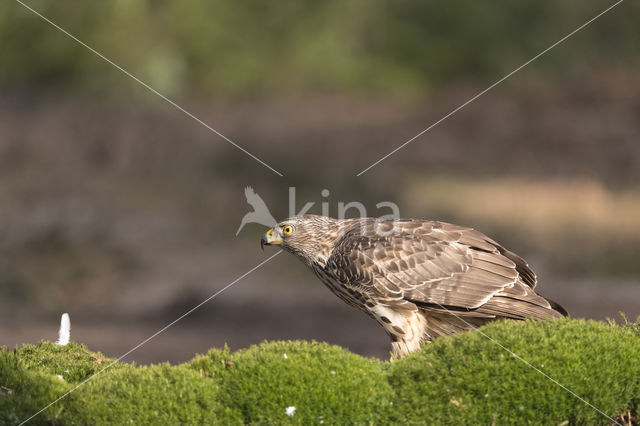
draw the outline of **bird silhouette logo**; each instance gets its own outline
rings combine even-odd
[[[252,187],[248,186],[245,189],[245,196],[248,203],[254,210],[248,213],[243,217],[240,225],[236,233],[236,237],[244,226],[249,223],[257,223],[269,227],[274,227],[277,223],[273,216],[271,214],[264,200],[254,191]]]

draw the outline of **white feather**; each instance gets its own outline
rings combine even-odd
[[[68,313],[64,313],[61,318],[59,333],[59,337],[56,343],[57,345],[64,346],[68,344],[70,339],[70,328],[71,330],[70,322],[70,318]]]

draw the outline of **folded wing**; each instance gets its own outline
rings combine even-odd
[[[417,308],[433,312],[452,312],[462,316],[484,318],[505,317],[519,319],[528,317],[545,318],[565,314],[563,309],[535,293],[536,276],[524,260],[476,230],[434,221],[408,220],[380,223],[370,220],[362,233],[359,228],[346,232],[335,247],[327,265],[340,280],[350,285],[366,286],[377,295],[378,300],[389,305],[412,309]],[[388,235],[381,235],[386,229]]]

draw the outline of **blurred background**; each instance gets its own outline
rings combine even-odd
[[[539,276],[539,292],[564,305],[573,316],[598,319],[640,316],[640,86],[639,3],[625,2],[429,132],[361,176],[356,174],[610,5],[608,1],[542,0],[478,2],[469,0],[450,2],[382,0],[243,2],[117,0],[86,2],[27,0],[31,6],[285,175],[276,175],[17,3],[7,1],[0,14],[0,346],[56,339],[61,312],[70,312],[73,340],[117,357],[276,252],[258,249],[264,227],[249,224],[235,237],[242,216],[249,211],[243,188],[250,184],[264,199],[278,221],[289,215],[288,187],[296,187],[296,209],[315,201],[311,212],[320,213],[323,201],[336,216],[338,202],[363,201],[371,216],[390,213],[375,207],[381,201],[396,202],[402,216],[443,220],[478,228],[527,259]],[[243,348],[267,339],[317,339],[344,346],[363,355],[388,358],[389,340],[377,323],[342,303],[295,258],[283,253],[127,357],[138,362],[184,361],[213,347]]]

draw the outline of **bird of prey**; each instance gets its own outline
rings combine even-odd
[[[245,196],[248,203],[253,207],[254,211],[248,213],[242,218],[241,223],[236,233],[236,237],[243,227],[248,223],[256,223],[271,227],[276,225],[276,221],[271,214],[263,199],[254,191],[252,187],[248,186],[245,189]]]
[[[566,316],[567,312],[560,305],[535,293],[536,276],[523,259],[480,232],[474,229],[441,222],[416,219],[406,219],[381,221],[373,218],[335,219],[324,216],[304,215],[286,219],[269,230],[262,236],[261,245],[278,245],[284,250],[291,253],[307,265],[322,282],[343,301],[373,317],[390,336],[393,355],[398,358],[418,349],[422,342],[429,342],[436,337],[473,329],[489,321],[501,318],[520,320],[527,318],[545,319]]]

